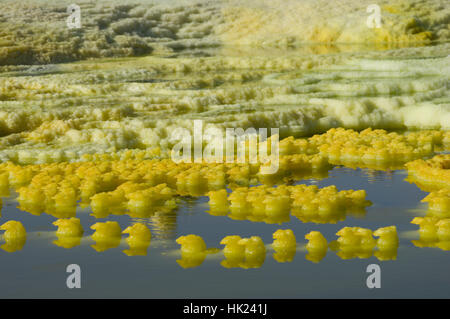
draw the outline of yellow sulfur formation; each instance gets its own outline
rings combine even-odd
[[[233,268],[238,267],[246,269],[251,268],[257,268],[261,267],[265,259],[266,248],[261,238],[257,236],[253,236],[249,238],[242,238],[239,236],[234,235],[225,237],[220,243],[226,246],[223,250],[225,258],[221,263],[222,266],[226,268]]]
[[[205,260],[207,255],[206,252],[189,252],[183,253],[182,251],[181,258],[175,261],[183,268],[192,268],[200,266],[204,261]]]
[[[96,250],[100,252],[104,251],[108,249],[115,248],[120,244],[121,238],[121,231],[120,227],[118,223],[114,221],[109,221],[105,222],[100,222],[96,223],[89,228],[95,230],[94,234],[92,235],[92,239],[97,243],[91,246]]]
[[[152,213],[159,210],[170,211],[177,207],[177,196],[199,196],[211,191],[224,190],[227,184],[247,186],[258,182],[260,164],[241,164],[237,163],[221,164],[204,162],[200,163],[176,163],[168,159],[139,160],[137,159],[113,160],[105,154],[104,159],[100,158],[96,161],[68,163],[67,162],[24,166],[16,165],[11,162],[0,164],[0,172],[17,191],[20,208],[34,214],[40,214],[44,211],[58,218],[75,217],[77,203],[84,205],[91,205],[94,217],[106,217],[110,214],[128,214],[133,217],[150,217]],[[263,175],[272,183],[292,171],[300,170],[309,172],[328,164],[322,158],[316,159],[317,155],[301,155],[301,160],[296,159],[297,155],[287,155],[281,158],[281,170],[270,177]]]
[[[376,242],[372,235],[372,230],[358,227],[345,227],[336,233],[339,236],[338,241],[340,249],[352,249],[352,247],[360,247],[364,250],[368,249],[372,250],[376,246]]]
[[[317,250],[321,250],[325,249],[325,251],[328,247],[328,244],[326,239],[320,232],[316,231],[312,231],[305,235],[305,239],[309,240],[306,246],[307,247],[308,251]]]
[[[261,267],[262,263],[264,262],[266,250],[265,246],[261,238],[257,236],[253,236],[249,238],[244,238],[239,241],[239,244],[245,246],[245,260],[241,267],[246,268],[257,268]]]
[[[230,218],[237,219],[245,219],[254,221],[275,222],[284,222],[289,221],[289,215],[291,211],[293,215],[305,222],[313,221],[316,222],[334,222],[337,215],[341,215],[345,216],[345,212],[350,211],[359,212],[372,203],[365,199],[366,194],[364,190],[353,191],[353,190],[338,191],[335,186],[331,186],[320,189],[316,186],[297,185],[293,186],[281,185],[273,187],[263,185],[254,187],[239,187],[234,189],[225,201],[227,193],[223,191],[213,191],[208,193],[210,200],[211,212],[219,212],[222,216],[230,209]]]
[[[3,234],[3,238],[7,241],[13,240],[26,237],[26,231],[24,227],[21,222],[12,220],[10,220],[0,226],[0,230],[5,230],[5,233]]]
[[[397,232],[395,226],[390,226],[388,227],[380,228],[373,232],[369,229],[357,227],[345,227],[336,233],[339,237],[338,240],[330,243],[330,248],[335,251],[337,251],[337,255],[342,259],[361,258],[368,258],[374,255],[380,260],[391,260],[396,258],[397,250],[399,244]],[[378,240],[374,239],[373,235],[380,237]],[[375,247],[379,248],[374,251]]]
[[[56,232],[57,240],[52,242],[56,245],[68,249],[72,248],[76,246],[80,245],[82,237],[84,231],[82,227],[79,219],[74,217],[67,219],[59,219],[52,223],[59,228]]]
[[[328,248],[328,244],[326,239],[320,232],[316,231],[312,231],[305,235],[305,237],[308,241],[306,248],[308,250],[308,254],[305,257],[306,259],[311,261],[317,263],[323,259],[326,255]]]
[[[52,223],[59,228],[56,232],[57,237],[58,236],[75,237],[80,237],[83,235],[84,231],[78,218],[72,218],[68,219],[59,219]]]
[[[434,247],[439,248],[446,251],[450,251],[450,219],[441,219],[434,216],[428,217],[416,217],[410,223],[419,225],[419,240],[413,240],[412,242],[415,246],[420,247]]]
[[[91,229],[95,230],[95,232],[92,236],[95,240],[100,239],[98,240],[105,239],[112,237],[120,237],[121,235],[121,230],[119,225],[118,222],[112,221],[109,221],[101,223],[101,222],[96,223],[90,227]]]
[[[224,189],[221,190],[208,192],[210,210],[215,214],[222,214],[227,213],[229,204],[228,205],[227,195],[227,191]]]
[[[0,226],[0,230],[5,230],[5,233],[3,235],[5,242],[0,248],[8,252],[14,252],[22,249],[26,242],[26,231],[22,223],[18,221],[11,220]]]
[[[151,233],[148,227],[144,224],[140,223],[137,223],[133,225],[126,228],[122,233],[126,234],[130,234],[131,235],[127,238],[127,242],[131,245],[134,243],[138,244],[141,242],[149,242],[151,238]]]
[[[189,268],[196,267],[202,264],[208,254],[215,254],[221,250],[215,248],[211,248],[207,249],[203,238],[197,235],[189,234],[191,235],[182,236],[177,238],[176,242],[181,245],[181,259],[178,259],[177,262],[181,267],[185,268]]]
[[[137,223],[133,225],[126,228],[122,233],[125,234],[130,234],[128,238],[126,239],[127,243],[131,246],[142,246],[140,245],[148,246],[150,242],[151,238],[151,234],[150,230],[145,224],[141,223]]]
[[[70,237],[62,235],[62,236],[57,235],[58,240],[53,241],[53,245],[54,243],[55,245],[66,249],[70,249],[72,248],[80,245],[82,237],[81,236],[77,237]]]
[[[417,184],[426,190],[437,190],[441,188],[450,188],[450,154],[443,155],[437,155],[432,158],[428,160],[424,160],[420,159],[407,163],[406,166],[408,170],[408,180]]]
[[[292,230],[288,229],[284,230],[280,229],[273,233],[273,238],[274,240],[272,246],[275,250],[276,251],[291,250],[296,248],[296,238]]]
[[[228,236],[222,239],[220,243],[222,245],[226,245],[223,249],[224,257],[225,255],[226,260],[232,263],[236,262],[237,263],[244,259],[245,257],[245,246],[240,244],[241,237],[236,235],[231,235],[233,236]]]
[[[280,229],[273,233],[273,238],[274,240],[272,246],[276,252],[273,254],[273,258],[278,262],[291,262],[295,256],[296,250],[296,238],[292,230],[288,229],[284,230]]]
[[[419,225],[419,229],[420,239],[424,241],[430,241],[428,242],[439,241],[450,241],[450,219],[440,219],[436,217],[415,217],[410,223]]]
[[[380,228],[376,230],[373,234],[374,236],[379,237],[376,242],[376,244],[379,250],[386,250],[397,249],[399,242],[396,226],[388,226],[388,227]]]
[[[137,223],[128,227],[121,233],[126,234],[130,234],[126,241],[129,245],[129,249],[123,251],[129,256],[144,255],[148,254],[147,253],[147,249],[150,244],[151,237],[151,233],[149,228],[145,224],[141,223]]]
[[[429,212],[434,215],[445,217],[450,217],[450,188],[444,188],[437,191],[432,192],[423,199],[422,202],[428,202]]]
[[[206,253],[206,245],[202,237],[195,235],[191,234],[191,235],[182,236],[178,238],[177,238],[176,242],[181,245],[181,252],[184,253],[188,254],[199,253]]]

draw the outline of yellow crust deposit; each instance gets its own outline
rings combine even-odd
[[[238,267],[246,269],[251,268],[257,268],[261,267],[265,259],[266,248],[261,238],[257,236],[253,236],[249,238],[242,238],[236,235],[228,236],[222,239],[221,244],[225,245],[223,250],[225,258],[221,263],[222,266],[226,268],[233,268]]]
[[[437,155],[428,160],[424,160],[420,159],[407,163],[406,166],[408,170],[408,180],[418,184],[418,186],[423,188],[426,190],[436,190],[442,188],[450,188],[450,154],[440,154],[442,155]],[[433,202],[434,195],[427,199]]]
[[[239,187],[234,189],[228,197],[224,190],[209,192],[210,204],[211,211],[225,214],[230,211],[229,217],[235,219],[246,219],[254,221],[263,221],[267,223],[277,222],[281,223],[289,220],[289,215],[291,211],[293,215],[306,222],[312,221],[317,222],[335,222],[336,212],[343,212],[355,210],[359,211],[372,203],[364,198],[367,196],[364,190],[348,190],[338,191],[335,186],[330,186],[319,189],[316,185],[308,186],[300,184],[295,186],[279,185],[276,187],[271,187],[264,185],[253,187]]]

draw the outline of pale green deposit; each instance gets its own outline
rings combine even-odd
[[[206,50],[218,47],[244,45],[254,47],[296,47],[309,43],[322,43],[329,47],[312,50],[321,53],[342,49],[335,45],[346,43],[371,44],[380,49],[448,41],[450,37],[450,8],[446,0],[414,0],[394,1],[382,0],[375,2],[380,6],[381,28],[368,28],[366,22],[370,14],[366,10],[373,0],[267,0],[175,1],[171,0],[137,1],[94,1],[80,0],[75,2],[81,7],[81,18],[82,28],[69,30],[66,25],[67,7],[74,1],[64,0],[51,1],[37,0],[23,0],[19,1],[5,0],[0,3],[0,65],[66,62],[90,58],[121,57],[161,53],[166,54],[193,54],[192,50]]]
[[[449,10],[444,1],[417,1],[380,3],[383,9],[383,29],[369,29],[365,24],[367,1],[344,1],[307,0],[298,2],[247,2],[238,4],[232,1],[166,4],[133,4],[101,1],[79,2],[82,9],[82,28],[69,30],[65,24],[67,2],[25,1],[0,3],[0,72],[0,160],[30,163],[79,159],[82,154],[160,147],[168,150],[176,141],[169,140],[175,128],[182,127],[192,130],[193,119],[204,119],[204,127],[233,128],[279,128],[282,136],[306,136],[336,127],[363,129],[368,127],[392,130],[450,129],[449,74],[450,50],[448,26]],[[358,46],[347,46],[345,42],[356,42]],[[320,44],[306,45],[314,40]],[[283,11],[286,19],[279,19]]]

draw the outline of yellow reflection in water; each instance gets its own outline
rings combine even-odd
[[[273,238],[274,240],[272,246],[276,252],[273,255],[273,257],[276,261],[281,263],[286,262],[292,262],[296,252],[296,238],[292,230],[288,229],[284,230],[280,229],[273,233]]]
[[[380,228],[373,232],[372,230],[358,227],[344,227],[336,233],[339,236],[337,240],[331,241],[327,246],[327,241],[320,232],[312,231],[304,237],[309,240],[306,246],[308,253],[305,259],[315,262],[321,261],[325,256],[328,248],[337,253],[337,256],[344,260],[357,258],[364,259],[374,256],[382,261],[387,260],[395,260],[397,256],[397,251],[399,244],[397,231],[395,226],[387,226],[389,227]],[[377,240],[372,236],[379,237]]]
[[[76,246],[80,245],[82,237],[84,231],[82,227],[79,219],[74,217],[67,219],[59,219],[52,223],[59,228],[56,231],[57,240],[52,242],[56,245],[68,249],[72,248]]]
[[[108,221],[103,223],[99,222],[90,227],[95,230],[94,234],[90,237],[97,243],[90,246],[98,252],[102,252],[112,248],[115,248],[119,246],[121,239],[121,231],[120,227],[118,223],[114,221]]]
[[[8,252],[14,252],[22,249],[26,241],[26,231],[22,223],[18,221],[11,220],[0,226],[0,230],[5,230],[5,233],[3,235],[5,242],[0,248]]]
[[[178,259],[177,262],[181,267],[186,268],[191,268],[199,266],[202,264],[208,254],[214,254],[219,252],[220,250],[216,248],[211,248],[207,249],[203,238],[197,235],[189,234],[191,235],[182,236],[177,239],[176,242],[181,245],[181,259]]]
[[[316,231],[312,231],[304,236],[308,241],[306,247],[308,254],[304,257],[308,260],[317,263],[321,261],[326,255],[328,248],[328,244],[326,239],[320,232]]]
[[[366,258],[373,256],[377,257],[380,260],[389,260],[396,259],[399,242],[395,225],[387,227],[380,228],[373,232],[369,229],[357,227],[344,227],[336,234],[339,236],[338,240],[330,243],[330,249],[334,250],[341,259]],[[380,238],[377,239],[373,238],[373,235]],[[379,249],[375,251],[375,246]]]
[[[262,221],[268,223],[281,223],[289,221],[291,209],[293,215],[306,222],[336,222],[345,218],[347,212],[353,211],[355,216],[361,215],[365,214],[364,208],[372,203],[364,198],[367,196],[364,190],[350,190],[338,191],[335,186],[330,186],[319,189],[316,185],[307,186],[299,183],[299,185],[279,185],[276,187],[271,187],[264,185],[253,187],[238,187],[234,189],[229,196],[225,190],[214,191],[208,192],[210,209],[209,214],[219,216],[227,216],[233,219],[239,220]]]
[[[261,267],[265,259],[266,249],[261,238],[257,236],[253,236],[249,238],[242,238],[236,235],[228,236],[221,240],[221,244],[225,245],[224,252],[225,259],[221,263],[222,266],[226,268],[242,268],[246,269],[253,268],[257,268]]]
[[[450,250],[450,219],[441,219],[437,217],[433,216],[428,216],[424,217],[415,217],[410,223],[419,225],[419,240],[413,240],[412,242],[415,246],[420,247],[435,247],[439,248],[443,250]]]
[[[126,241],[129,245],[129,249],[123,251],[126,255],[130,256],[143,255],[147,255],[147,249],[150,244],[151,237],[151,233],[148,227],[141,223],[137,223],[133,225],[126,228],[122,233],[126,234],[130,234]]]

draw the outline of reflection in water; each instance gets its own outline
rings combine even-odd
[[[0,230],[5,230],[5,234],[4,232],[3,237],[5,241],[12,240],[19,238],[26,237],[26,230],[20,221],[10,220],[0,226]]]
[[[97,243],[91,246],[93,248],[98,252],[102,252],[112,248],[115,248],[119,246],[121,239],[121,231],[120,227],[118,223],[114,221],[109,221],[102,223],[98,222],[90,227],[95,230],[94,234],[90,237]]]
[[[193,268],[201,265],[205,259],[207,255],[206,252],[190,252],[192,253],[186,252],[182,252],[181,255],[181,259],[176,260],[177,263],[183,268]]]
[[[308,241],[306,247],[308,254],[304,257],[308,260],[317,263],[321,261],[325,256],[328,248],[328,244],[326,239],[320,232],[316,231],[312,231],[304,236]]]
[[[203,239],[203,238],[197,235],[189,234],[191,235],[182,236],[177,239],[176,242],[181,245],[181,252],[184,253],[189,254],[206,252],[206,244]]]
[[[213,191],[208,193],[209,198],[210,214],[218,216],[227,216],[233,219],[239,220],[262,221],[268,223],[279,223],[288,222],[290,218],[290,212],[301,220],[307,222],[336,222],[345,218],[347,212],[353,211],[356,216],[365,214],[364,208],[372,203],[364,198],[367,196],[364,190],[350,190],[338,191],[335,186],[330,186],[319,189],[316,185],[307,186],[302,184],[292,186],[284,185],[279,185],[276,187],[271,187],[264,185],[253,187],[239,187],[234,189],[229,196],[225,190]]]
[[[75,235],[74,237],[70,236],[70,237],[62,235],[57,235],[57,240],[53,241],[53,245],[54,243],[55,245],[63,248],[70,249],[81,244],[81,242],[82,236],[76,237]]]
[[[189,268],[196,267],[202,264],[208,254],[214,254],[219,252],[220,250],[216,248],[207,249],[204,241],[202,237],[195,235],[191,234],[186,236],[182,236],[177,239],[176,242],[181,245],[181,259],[178,259],[177,262],[181,267],[185,268]]]
[[[47,204],[46,206],[45,202],[35,202],[25,199],[21,199],[19,196],[18,200],[19,206],[16,207],[21,210],[29,213],[33,215],[37,215],[38,216],[45,212],[46,213],[56,218],[70,218],[76,216],[76,205],[70,206],[58,206]]]
[[[344,208],[326,211],[314,210],[306,210],[299,208],[294,208],[292,211],[292,215],[296,217],[304,223],[329,224],[335,224],[338,222],[343,221],[349,216],[356,218],[363,218],[366,214],[365,208],[360,208],[356,207],[349,211],[344,206]]]
[[[407,180],[418,185],[421,188],[426,191],[434,191],[445,188],[450,189],[450,154],[439,154],[430,159],[426,160],[419,159],[406,164],[408,171],[408,176]]]
[[[177,211],[172,211],[170,212],[156,212],[154,216],[150,217],[149,222],[152,227],[152,231],[156,238],[166,240],[171,240],[175,239],[176,235],[177,219]]]
[[[419,240],[413,240],[412,242],[415,246],[420,247],[435,247],[439,248],[443,250],[450,250],[450,219],[441,219],[435,216],[428,216],[424,217],[415,217],[410,223],[419,225]]]
[[[274,240],[272,246],[276,252],[273,255],[273,257],[276,261],[281,263],[284,262],[292,262],[296,252],[296,238],[292,230],[289,229],[283,230],[280,229],[273,233],[273,238]]]
[[[410,241],[417,247],[424,248],[438,248],[445,251],[450,251],[450,241],[429,241],[422,239],[418,239],[420,240],[414,240]]]
[[[80,245],[82,236],[84,232],[79,219],[74,217],[67,219],[59,219],[52,223],[59,228],[56,231],[57,240],[52,242],[56,245],[68,249],[72,248],[76,246]]]
[[[435,215],[440,215],[443,217],[450,214],[450,188],[444,188],[437,191],[432,192],[424,198],[421,202],[427,202],[431,212],[435,212]]]
[[[327,241],[320,232],[312,231],[304,237],[310,241],[306,246],[308,253],[305,258],[314,262],[318,262],[325,257],[328,247],[337,254],[337,256],[344,260],[357,258],[364,259],[374,256],[382,261],[389,260],[395,260],[397,256],[397,251],[399,244],[396,226],[387,226],[389,227],[380,228],[373,232],[369,229],[357,227],[345,227],[337,232],[338,239],[330,242],[327,248]],[[379,237],[377,240],[373,236]]]
[[[419,47],[424,46],[427,44],[419,41],[414,43],[406,42],[389,42],[354,43],[310,43],[306,44],[302,43],[290,43],[286,46],[279,46],[275,45],[271,46],[248,46],[240,44],[239,46],[225,44],[219,48],[215,48],[209,49],[213,55],[232,57],[265,56],[263,57],[277,57],[288,54],[291,55],[301,55],[332,54],[350,52],[357,52],[380,51],[390,50],[408,47]],[[180,54],[184,52],[182,50]]]
[[[340,238],[329,243],[319,231],[312,231],[304,236],[308,241],[306,248],[308,252],[304,258],[317,264],[326,256],[328,248],[336,252],[337,256],[344,260],[357,258],[366,259],[374,256],[381,261],[396,259],[399,243],[395,225],[387,227],[380,228],[373,232],[369,229],[357,227],[344,227],[337,234]],[[238,234],[224,237],[219,244],[224,245],[223,252],[225,259],[221,261],[221,265],[226,268],[258,268],[262,266],[265,260],[266,248],[261,238],[255,235],[249,238],[241,238]],[[176,261],[181,267],[186,268],[196,267],[202,264],[208,254],[218,252],[218,249],[206,249],[206,244],[200,236],[194,235],[180,236],[176,241],[181,245],[181,258]],[[292,262],[296,253],[296,238],[291,229],[280,230],[273,233],[274,240],[272,244],[274,251],[273,258],[279,263]],[[376,240],[373,236],[380,237]]]
[[[73,237],[80,237],[83,235],[84,231],[81,225],[80,220],[80,219],[72,217],[73,218],[65,219],[59,219],[54,222],[53,221],[53,225],[57,226],[58,228],[56,232],[56,235],[60,236]]]
[[[26,237],[19,237],[21,238],[10,239],[12,240],[7,240],[6,243],[1,246],[0,247],[2,249],[7,252],[13,252],[18,251],[22,249],[26,242]]]
[[[221,244],[225,246],[223,250],[225,258],[221,263],[222,266],[226,268],[242,268],[246,269],[253,268],[257,268],[261,267],[265,260],[266,248],[261,238],[257,236],[253,236],[249,238],[242,238],[236,235],[228,236],[221,240]]]
[[[22,249],[25,244],[26,240],[26,231],[22,223],[18,221],[11,220],[0,226],[0,230],[5,230],[5,233],[3,235],[5,242],[0,248],[8,252],[14,252]]]
[[[130,234],[126,241],[129,245],[129,249],[125,250],[124,249],[124,253],[129,256],[133,256],[140,255],[140,256],[147,255],[147,249],[150,244],[151,237],[151,233],[147,226],[141,223],[137,223],[133,225],[126,228],[122,233],[126,234]]]
[[[369,229],[357,227],[344,227],[336,234],[339,236],[338,240],[330,243],[330,248],[335,251],[337,251],[337,255],[342,259],[363,258],[369,258],[374,255],[376,257],[380,260],[391,260],[396,258],[397,250],[399,243],[397,231],[395,226],[390,226],[388,227],[380,228],[373,232]],[[374,239],[372,235],[380,238]],[[378,251],[374,251],[375,247],[377,247]]]
[[[364,171],[367,176],[369,183],[371,183],[388,180],[392,180],[394,173],[393,171],[389,169],[384,170],[380,170],[370,169],[370,168]]]

